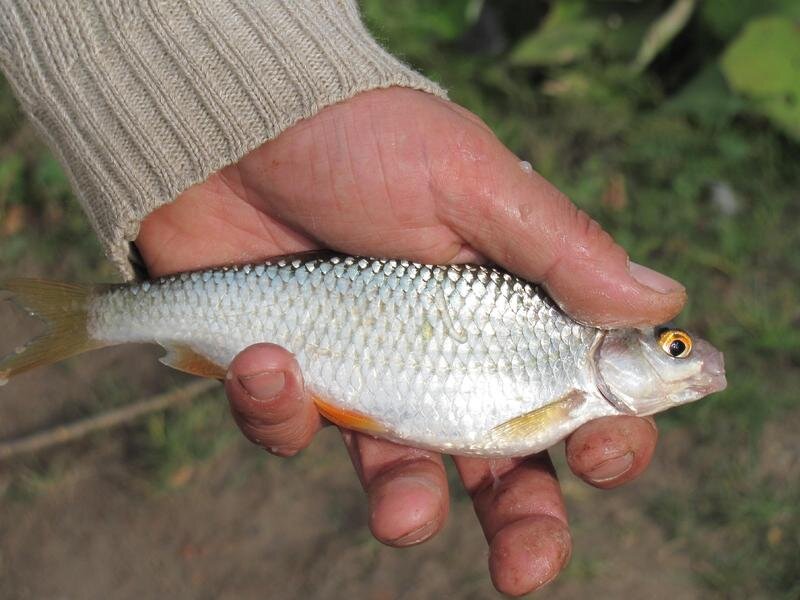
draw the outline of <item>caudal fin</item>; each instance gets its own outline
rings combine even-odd
[[[95,286],[31,279],[8,279],[0,283],[0,290],[11,292],[16,303],[31,314],[40,318],[48,324],[48,330],[42,335],[34,339],[18,351],[0,359],[0,385],[5,384],[11,377],[37,367],[57,362],[77,354],[102,346],[100,342],[90,339],[87,329],[87,312],[91,297],[98,290]]]

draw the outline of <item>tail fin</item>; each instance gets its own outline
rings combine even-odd
[[[100,342],[90,339],[87,329],[87,313],[91,296],[98,290],[95,286],[31,279],[9,279],[0,283],[0,289],[11,292],[16,302],[29,313],[42,319],[48,324],[49,328],[46,333],[30,342],[16,352],[0,359],[0,385],[5,384],[11,377],[37,367],[57,362],[77,354],[102,346]]]

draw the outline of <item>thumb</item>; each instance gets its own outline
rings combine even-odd
[[[686,299],[685,287],[669,277],[629,261],[627,253],[594,221],[544,178],[524,164],[485,129],[476,126],[467,134],[459,137],[457,149],[436,153],[444,159],[432,166],[431,174],[439,218],[485,256],[526,279],[542,283],[554,300],[574,318],[593,325],[611,327],[656,324],[668,321],[680,311]]]

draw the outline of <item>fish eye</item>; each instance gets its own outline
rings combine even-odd
[[[690,355],[692,348],[692,339],[686,332],[676,329],[668,329],[661,331],[658,335],[658,342],[663,351],[675,358],[685,358]]]

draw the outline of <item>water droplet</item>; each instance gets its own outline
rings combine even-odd
[[[519,165],[523,172],[524,172],[528,174],[532,174],[533,172],[533,168],[530,162],[523,160],[524,161],[520,161]]]

